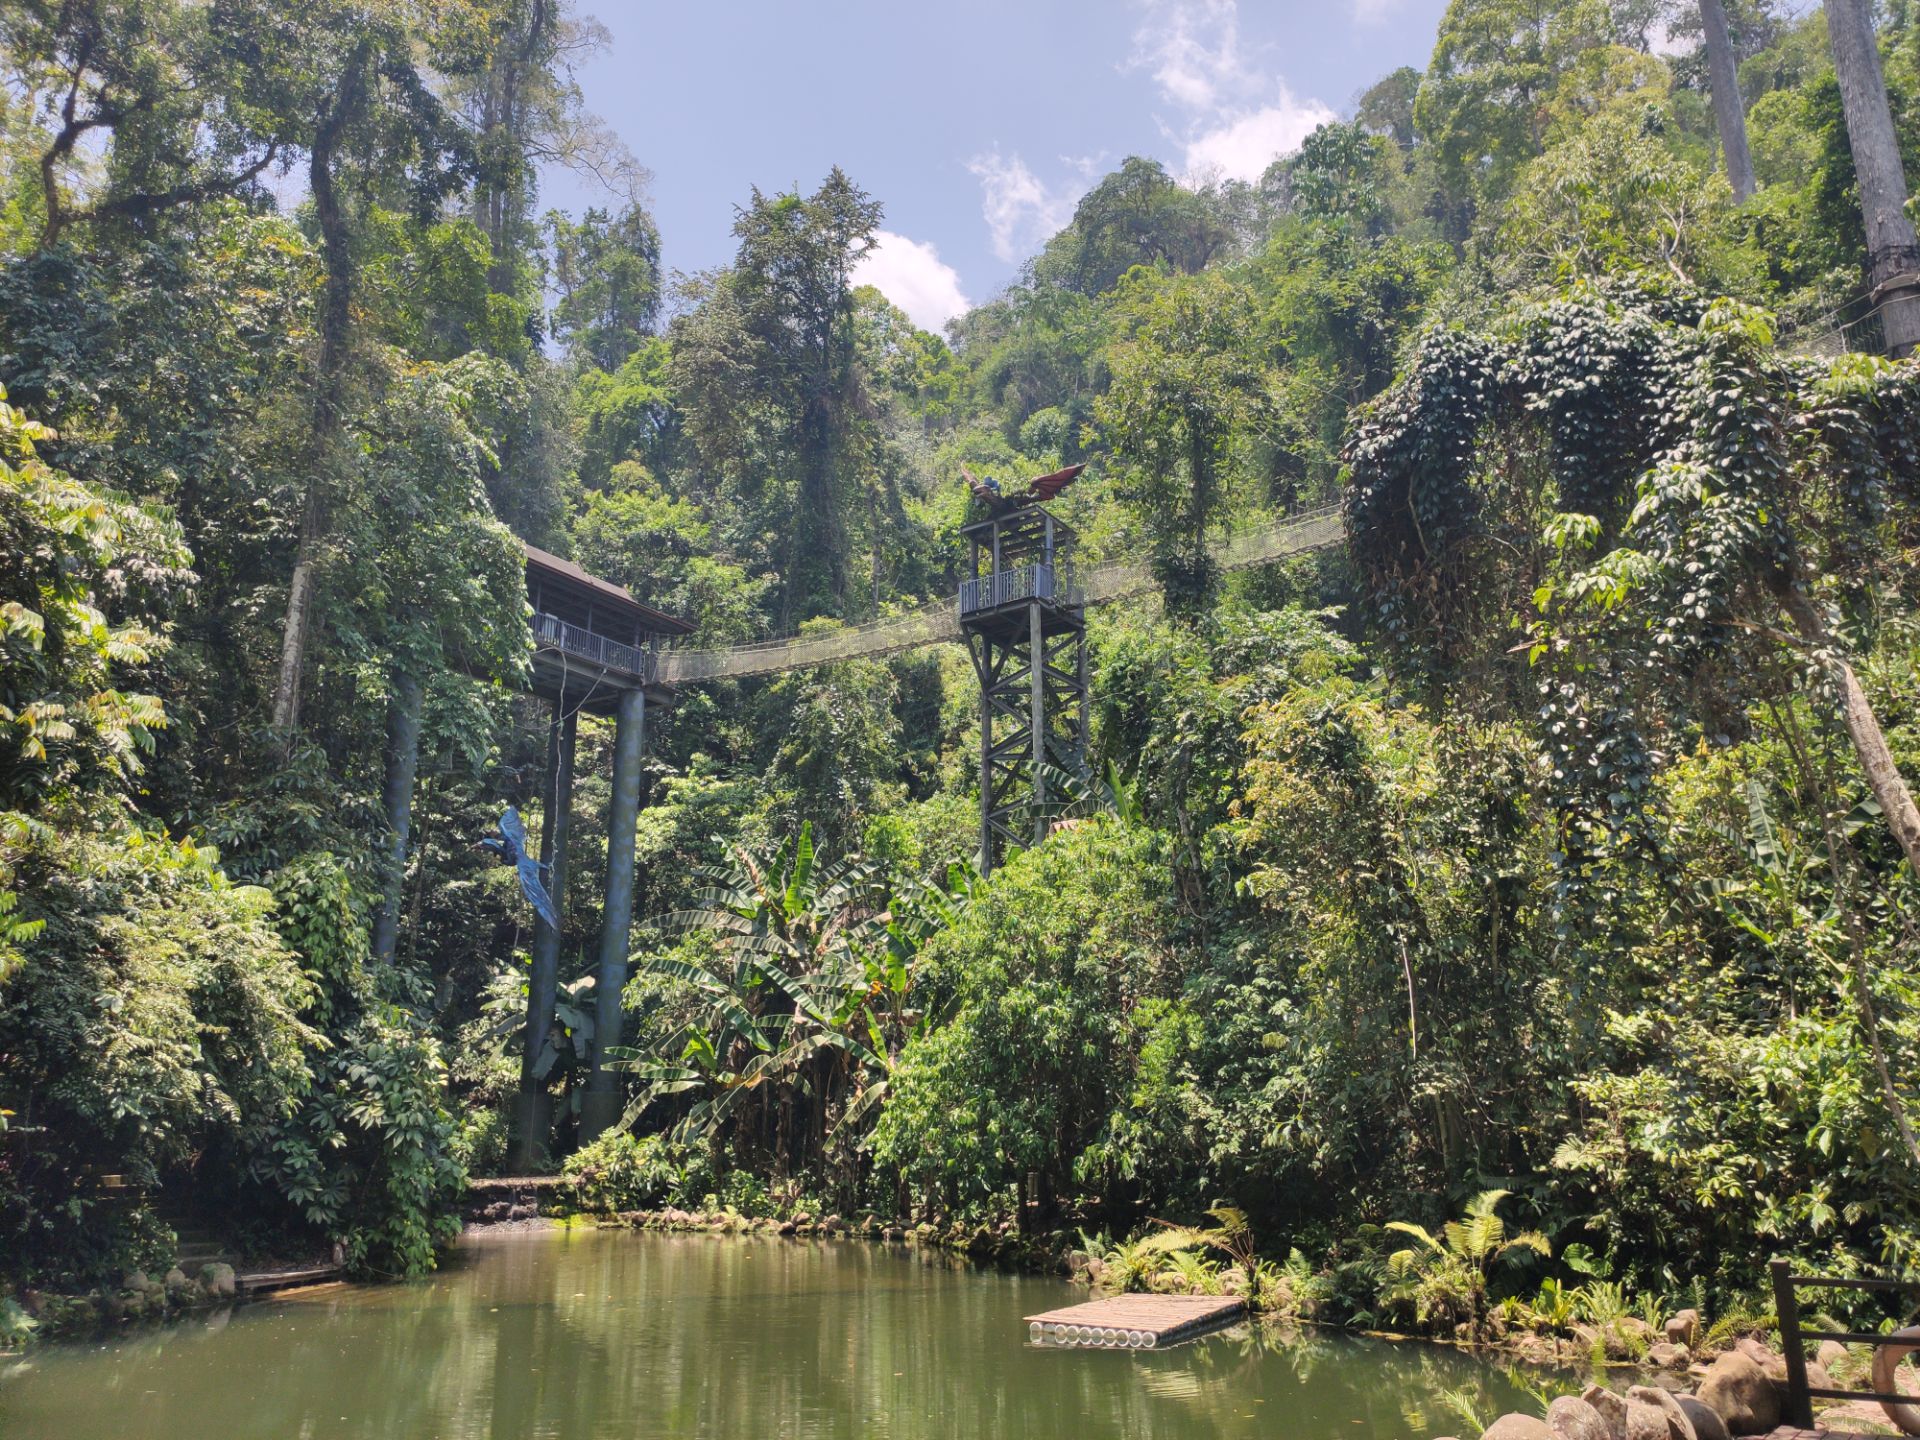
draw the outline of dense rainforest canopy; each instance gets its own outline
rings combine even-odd
[[[464,1176],[500,1170],[519,1067],[533,920],[511,874],[473,844],[511,803],[539,828],[548,707],[522,692],[529,647],[520,541],[560,554],[692,624],[704,648],[872,620],[955,593],[970,495],[957,477],[1089,467],[1056,507],[1091,559],[1150,554],[1156,603],[1095,612],[1090,773],[1046,841],[976,873],[976,681],[955,646],[687,688],[649,727],[623,1040],[624,1127],[571,1159],[606,1202],[994,1219],[1025,1212],[1106,1241],[1225,1202],[1338,1313],[1441,1324],[1478,1295],[1407,1283],[1384,1224],[1441,1221],[1495,1187],[1514,1226],[1545,1237],[1509,1267],[1528,1287],[1572,1267],[1649,1293],[1736,1300],[1778,1252],[1842,1272],[1920,1259],[1920,949],[1912,777],[1920,773],[1920,397],[1884,287],[1890,216],[1861,178],[1828,10],[1684,0],[1451,0],[1426,70],[1388,74],[1253,183],[1179,174],[1135,156],[1095,183],[1006,291],[932,335],[855,277],[885,204],[836,168],[808,191],[741,194],[732,265],[667,276],[639,162],[584,109],[572,73],[596,27],[548,2],[16,0],[0,19],[0,1283],[78,1283],[165,1258],[189,1208],[264,1249],[337,1246],[366,1273],[418,1273],[452,1232]],[[591,1025],[612,725],[583,716],[556,1035],[541,1068],[567,1161]],[[1222,535],[1333,500],[1345,504],[1344,548],[1230,575],[1208,557]],[[1898,156],[1920,174],[1920,11],[1894,0],[1871,16]],[[385,868],[386,721],[398,685],[414,683],[423,739],[403,871]],[[573,163],[608,182],[603,206],[543,212],[540,168]],[[393,880],[396,956],[376,960],[374,918]]]

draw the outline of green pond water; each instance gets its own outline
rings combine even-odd
[[[1281,1336],[1249,1325],[1157,1352],[1040,1348],[1030,1344],[1023,1315],[1085,1299],[1085,1292],[1058,1280],[971,1268],[943,1255],[869,1244],[558,1230],[469,1237],[434,1278],[409,1285],[334,1289],[96,1343],[49,1346],[0,1369],[0,1437],[9,1440],[574,1440],[714,1437],[718,1440],[926,1440],[932,1437],[1188,1440],[1192,1437],[1381,1440],[1474,1432],[1441,1397],[1453,1391],[1485,1418],[1532,1402],[1508,1372],[1450,1349],[1312,1333]]]

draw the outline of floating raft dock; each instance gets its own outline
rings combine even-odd
[[[1088,1348],[1151,1349],[1185,1340],[1235,1322],[1245,1313],[1245,1301],[1237,1297],[1130,1294],[1081,1304],[1026,1317],[1032,1342],[1039,1345]]]

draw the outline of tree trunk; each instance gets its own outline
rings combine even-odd
[[[405,865],[410,833],[411,805],[416,778],[424,692],[419,679],[405,669],[396,669],[389,706],[383,801],[388,832],[379,857],[382,885],[382,902],[373,931],[373,958],[377,963],[390,964],[396,959]]]
[[[1735,58],[1723,0],[1700,0],[1700,12],[1709,66],[1712,101],[1727,174],[1737,200],[1744,202],[1754,195],[1756,184],[1746,133],[1743,101],[1739,90]]]
[[[1908,193],[1867,0],[1825,0],[1830,42],[1841,95],[1860,199],[1868,252],[1868,277],[1881,312],[1887,352],[1896,358],[1906,356],[1920,340],[1920,244],[1905,209]]]
[[[1869,701],[1850,662],[1837,649],[1816,604],[1799,590],[1788,590],[1781,598],[1781,605],[1802,636],[1830,668],[1841,691],[1842,719],[1862,766],[1869,787],[1914,872],[1920,877],[1920,815],[1908,786],[1898,770]]]
[[[365,41],[352,52],[329,108],[316,127],[310,157],[309,178],[326,274],[320,317],[320,341],[307,450],[308,486],[283,635],[282,652],[271,717],[274,728],[290,733],[297,729],[319,563],[328,531],[327,479],[336,447],[343,406],[342,389],[350,326],[353,267],[347,221],[335,185],[333,163],[345,131],[363,104],[371,49]]]

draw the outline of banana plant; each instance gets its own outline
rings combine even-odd
[[[926,1021],[912,1003],[912,959],[928,935],[955,922],[972,897],[963,871],[945,889],[915,885],[895,890],[875,867],[859,862],[824,867],[815,852],[810,824],[803,826],[791,849],[784,845],[764,860],[737,848],[728,867],[706,874],[693,906],[655,920],[649,928],[663,945],[643,963],[654,974],[677,982],[694,1013],[656,1052],[620,1051],[613,1063],[644,1081],[626,1115],[632,1125],[658,1100],[687,1097],[674,1131],[680,1138],[707,1137],[748,1120],[750,1103],[773,1097],[783,1121],[776,1140],[784,1162],[794,1159],[792,1128],[783,1122],[796,1102],[805,1102],[816,1149],[859,1128],[884,1097],[895,1056]],[[764,1104],[753,1116],[764,1126],[776,1107]]]

